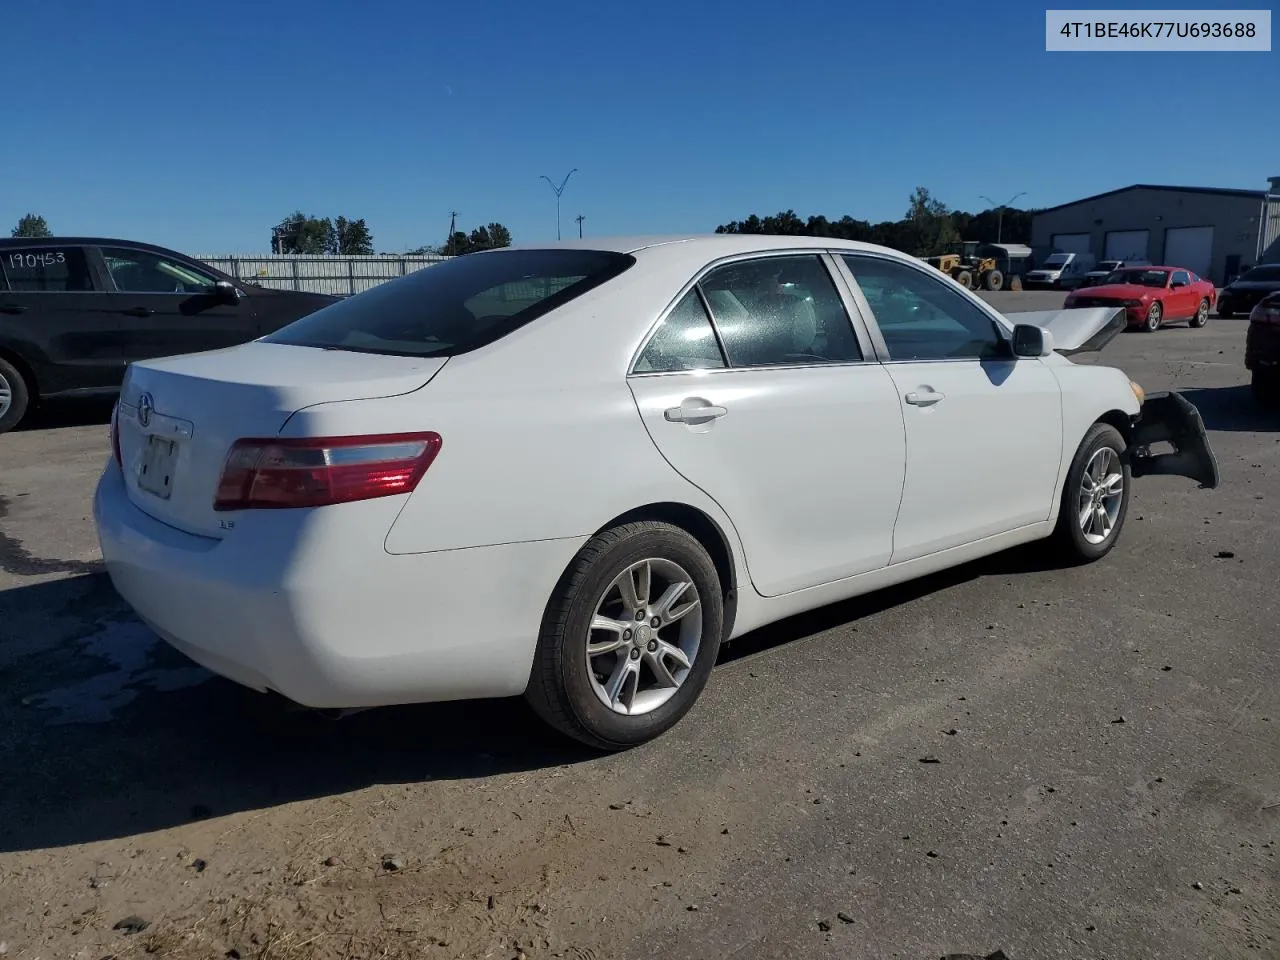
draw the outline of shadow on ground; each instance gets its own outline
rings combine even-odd
[[[1251,387],[1247,384],[1223,387],[1203,388],[1192,388],[1179,391],[1183,396],[1197,407],[1208,430],[1228,432],[1280,432],[1280,409],[1264,409],[1253,397]]]
[[[133,650],[104,655],[82,638],[56,642],[15,664],[10,656],[0,692],[0,769],[6,771],[4,792],[0,792],[0,852],[30,850],[117,838],[176,826],[194,819],[260,809],[304,799],[340,794],[372,785],[469,778],[590,761],[598,755],[550,732],[516,699],[410,706],[368,711],[339,719],[300,709],[217,678],[188,678],[192,665],[134,622],[101,573],[19,588],[0,594],[0,608],[69,611],[81,617],[79,633],[101,636],[117,628],[132,639]],[[722,662],[738,660],[984,575],[1008,575],[1046,568],[1035,551],[1017,550],[888,590],[798,616],[739,638],[722,652]],[[113,690],[106,715],[93,704],[73,716],[94,718],[98,722],[65,722],[66,697],[101,693],[101,680],[120,670],[121,659],[135,665],[125,677],[137,689]],[[48,709],[48,689],[61,685],[63,721]],[[182,685],[162,680],[182,674]]]
[[[92,399],[65,400],[47,400],[27,415],[15,432],[22,432],[109,424],[114,400]]]

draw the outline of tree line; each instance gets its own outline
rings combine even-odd
[[[803,220],[793,209],[762,217],[753,214],[742,220],[718,226],[715,232],[719,234],[753,234],[807,236],[853,240],[879,244],[918,256],[930,256],[945,252],[949,245],[960,240],[972,240],[1030,245],[1031,219],[1035,211],[1009,207],[992,209],[976,213],[952,210],[931,195],[926,187],[918,187],[911,195],[906,213],[901,219],[874,223],[847,215],[834,220],[818,214]]]

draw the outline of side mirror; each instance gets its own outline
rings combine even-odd
[[[239,301],[239,293],[233,284],[228,281],[223,280],[215,282],[213,290],[213,295],[218,303],[229,305],[236,305]]]
[[[1050,355],[1054,350],[1052,334],[1048,330],[1033,324],[1016,324],[1013,331],[1012,346],[1015,357],[1044,357]]]

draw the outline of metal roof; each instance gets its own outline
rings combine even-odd
[[[1033,215],[1037,215],[1083,204],[1129,191],[1140,190],[1247,197],[1262,200],[1266,192],[1262,190],[1251,190],[1234,188],[1200,187],[1148,184],[1134,184],[1058,205],[1032,211]]]

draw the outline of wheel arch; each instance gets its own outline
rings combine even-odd
[[[35,406],[40,396],[39,382],[33,367],[17,352],[0,343],[0,357],[16,369],[23,378],[28,391],[30,405]]]
[[[595,535],[625,523],[647,520],[665,522],[684,530],[696,539],[710,555],[720,580],[723,597],[724,611],[723,640],[732,635],[737,609],[738,586],[736,562],[730,542],[720,524],[701,509],[684,503],[666,501],[652,503],[629,510],[611,519],[596,530]]]
[[[1094,423],[1104,423],[1115,427],[1124,439],[1127,445],[1131,443],[1133,428],[1132,418],[1122,410],[1112,409],[1097,417]]]

